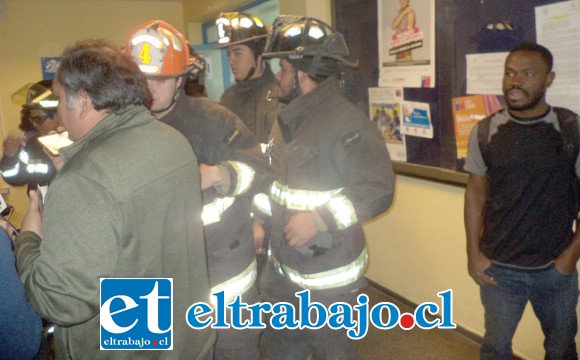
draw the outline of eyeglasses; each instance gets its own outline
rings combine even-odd
[[[51,117],[50,115],[46,114],[44,115],[42,115],[30,116],[30,120],[34,123],[38,125],[42,124],[43,123]]]

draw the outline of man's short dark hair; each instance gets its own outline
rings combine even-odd
[[[64,50],[63,57],[58,69],[56,79],[66,92],[67,107],[81,91],[88,94],[96,110],[107,110],[115,112],[129,105],[142,105],[149,106],[152,100],[145,76],[134,62],[106,40],[99,39],[82,41]]]
[[[539,54],[544,60],[548,68],[548,72],[552,71],[553,65],[553,56],[551,52],[545,47],[536,43],[530,42],[526,42],[520,44],[512,49],[509,54],[522,51],[533,52]]]

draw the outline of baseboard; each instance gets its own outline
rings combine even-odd
[[[391,297],[403,304],[408,306],[412,308],[416,308],[419,304],[412,301],[403,296],[388,289],[382,285],[372,280],[367,278],[369,285],[382,292],[386,295]],[[480,335],[469,330],[465,328],[460,325],[457,325],[456,331],[467,338],[470,339],[479,344],[482,344],[483,337]],[[524,359],[514,355],[512,360],[524,360]]]

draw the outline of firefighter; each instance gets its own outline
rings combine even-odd
[[[226,48],[231,69],[235,77],[236,83],[225,91],[221,98],[221,104],[229,109],[239,116],[261,144],[261,151],[268,156],[271,149],[269,142],[269,136],[277,114],[282,105],[276,98],[280,91],[268,61],[263,59],[261,55],[265,47],[268,32],[262,21],[258,18],[245,13],[235,12],[223,12],[216,21],[218,33],[218,48]],[[264,220],[257,217],[254,224],[254,238],[259,270],[260,272],[266,261],[267,236],[262,225]]]
[[[138,26],[129,36],[125,49],[146,75],[153,98],[151,109],[158,119],[180,131],[189,141],[199,159],[204,203],[203,213],[191,216],[202,216],[203,222],[210,282],[212,293],[224,292],[227,304],[239,294],[247,304],[259,301],[256,282],[257,269],[252,236],[252,220],[250,212],[251,196],[273,180],[268,165],[257,141],[237,116],[225,108],[206,99],[189,97],[182,94],[185,77],[199,75],[200,71],[185,39],[174,27],[162,21],[154,20]],[[258,343],[260,330],[250,330],[220,329],[215,347],[215,357],[219,359],[259,359]]]
[[[16,186],[27,185],[34,187],[38,185],[43,186],[48,184],[56,174],[56,170],[48,155],[44,153],[42,145],[38,142],[38,137],[54,132],[59,125],[57,113],[58,100],[51,90],[52,80],[43,80],[37,83],[27,84],[12,95],[13,102],[18,105],[22,105],[22,124],[29,120],[34,129],[34,133],[30,132],[20,139],[9,134],[4,143],[4,155],[0,163],[0,168],[3,178],[8,184]]]
[[[298,303],[295,293],[305,289],[310,290],[311,302],[318,302],[326,306],[339,302],[355,305],[359,289],[367,285],[363,276],[368,260],[366,241],[361,224],[385,212],[393,201],[394,177],[390,158],[381,135],[368,117],[345,98],[339,85],[341,66],[356,66],[347,59],[349,52],[343,36],[318,19],[294,16],[279,16],[275,21],[263,58],[280,58],[280,70],[276,75],[281,91],[280,101],[287,104],[280,112],[272,134],[280,175],[270,189],[272,224],[268,265],[261,279],[261,293],[263,301]],[[326,326],[319,329],[275,330],[269,327],[264,331],[269,359],[303,359],[310,356],[314,359],[355,359],[357,350],[356,342],[348,338],[343,330],[332,330]]]
[[[232,12],[221,13],[216,22],[218,33],[218,48],[226,48],[230,66],[235,78],[236,83],[225,91],[221,98],[220,103],[238,115],[250,130],[262,144],[266,144],[269,139],[270,132],[280,106],[279,102],[274,98],[279,92],[277,82],[268,62],[262,58],[267,36],[267,29],[259,18],[244,13]]]

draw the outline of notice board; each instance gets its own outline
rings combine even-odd
[[[414,169],[425,169],[424,174],[433,173],[433,168],[465,176],[462,169],[463,161],[458,155],[454,126],[452,100],[467,95],[467,55],[506,52],[519,43],[526,41],[536,41],[536,7],[561,2],[553,0],[431,0],[435,2],[435,86],[427,88],[403,88],[405,100],[428,103],[430,108],[433,130],[433,138],[406,136],[406,163],[414,165]],[[344,34],[353,60],[358,60],[359,65],[357,69],[345,71],[345,94],[353,102],[368,112],[368,89],[379,85],[378,1],[399,2],[394,0],[333,0],[333,22],[335,29]],[[409,0],[411,7],[415,0]]]

